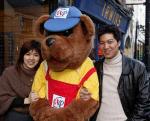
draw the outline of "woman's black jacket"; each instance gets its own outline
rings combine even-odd
[[[120,77],[118,86],[117,88],[121,102],[123,109],[128,119],[126,120],[129,121],[150,121],[150,80],[147,79],[146,70],[144,64],[134,59],[129,58],[123,55],[122,60],[122,73]],[[99,91],[100,101],[101,103],[102,91],[102,87],[103,69],[103,63],[104,59],[95,62],[95,66],[97,70],[98,75],[100,84]],[[90,120],[91,121],[96,121],[96,119],[99,109],[98,109],[96,113],[94,115]]]

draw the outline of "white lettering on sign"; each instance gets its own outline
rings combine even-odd
[[[141,2],[141,4],[145,2],[147,0],[126,0],[126,4],[140,4]]]
[[[119,26],[121,22],[122,16],[118,14],[110,4],[106,4],[105,2],[104,7],[102,11],[102,16],[106,19],[110,21],[117,26]]]

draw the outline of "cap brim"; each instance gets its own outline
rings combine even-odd
[[[44,28],[49,31],[54,32],[64,31],[69,29],[73,27],[79,23],[80,19],[81,18],[69,18],[65,19],[59,18],[54,18],[56,19],[51,19],[47,20],[44,24]]]

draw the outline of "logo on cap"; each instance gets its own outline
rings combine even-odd
[[[54,18],[67,18],[67,16],[69,12],[69,8],[58,8],[54,16]]]
[[[77,7],[71,6],[70,6],[63,8],[59,8],[54,11],[50,16],[52,16],[44,23],[44,27],[47,31],[56,32],[64,31],[74,27],[76,25],[80,22],[80,16],[82,15],[81,11],[76,8]]]

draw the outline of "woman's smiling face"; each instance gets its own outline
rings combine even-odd
[[[32,69],[39,63],[40,57],[39,53],[35,50],[34,49],[29,51],[24,55],[24,63],[23,64],[24,68],[28,69]]]

